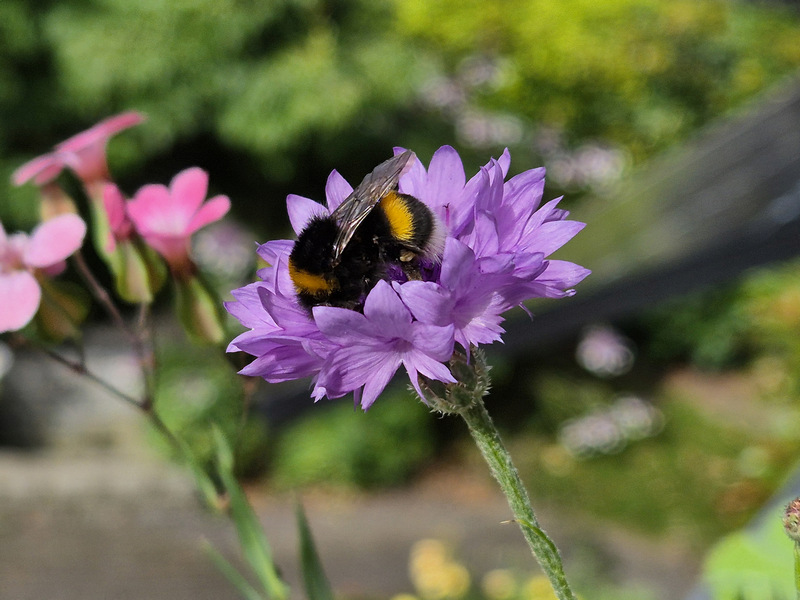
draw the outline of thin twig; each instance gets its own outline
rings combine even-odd
[[[65,366],[77,374],[85,377],[99,385],[112,394],[124,401],[140,409],[144,409],[142,402],[131,396],[89,370],[85,363],[74,361],[49,348],[42,346],[37,347],[47,356]]]
[[[153,384],[153,373],[155,369],[153,351],[148,349],[148,345],[145,338],[149,338],[147,326],[147,304],[141,303],[138,326],[136,331],[132,330],[125,321],[119,309],[106,289],[97,279],[89,268],[79,249],[73,256],[74,261],[78,270],[91,292],[109,315],[114,323],[129,339],[133,350],[138,360],[142,374],[145,390],[143,400],[136,404],[146,412],[150,412],[153,402],[154,391]]]
[[[80,274],[95,297],[100,303],[115,323],[131,340],[137,350],[141,344],[139,337],[131,330],[125,322],[118,308],[105,288],[94,276],[88,266],[80,250],[73,254],[73,259]]]

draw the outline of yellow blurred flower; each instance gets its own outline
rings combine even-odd
[[[504,569],[495,569],[485,574],[482,580],[481,586],[486,597],[490,600],[505,600],[514,597],[517,587],[517,583],[511,571]]]
[[[524,587],[523,593],[521,597],[524,600],[558,600],[547,577],[543,575],[538,575],[531,578]]]
[[[430,539],[418,541],[412,548],[409,569],[411,579],[420,596],[426,600],[442,600],[450,598],[455,599],[463,597],[470,589],[470,575],[464,566],[453,560],[447,547],[441,541]]]

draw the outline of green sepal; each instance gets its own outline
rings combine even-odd
[[[224,320],[221,302],[216,295],[197,274],[185,279],[180,278],[176,279],[176,310],[181,323],[189,336],[195,343],[216,345],[221,343],[225,337]]]
[[[166,277],[166,268],[163,262],[153,250],[146,246],[139,240],[123,240],[117,244],[114,252],[109,254],[107,260],[115,279],[115,288],[119,296],[128,303],[151,303],[158,290],[162,287]]]

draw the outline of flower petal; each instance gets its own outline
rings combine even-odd
[[[82,132],[62,142],[55,147],[59,150],[76,152],[99,142],[105,143],[111,137],[117,133],[143,122],[146,118],[143,114],[133,111],[129,111],[108,118],[101,121],[89,129]]]
[[[571,262],[551,259],[547,261],[547,266],[545,270],[537,279],[538,280],[565,288],[571,287],[575,285],[591,274],[590,270]]]
[[[408,336],[408,328],[412,321],[412,316],[397,294],[388,282],[380,280],[366,298],[364,305],[364,315],[377,329],[375,333],[379,332],[381,337],[388,338]]]
[[[447,360],[451,357],[453,350],[453,343],[454,325],[448,325],[443,327],[432,325],[427,325],[420,323],[416,323],[413,327],[411,339],[415,350],[433,358],[438,361],[443,361]]]
[[[555,221],[544,223],[539,227],[530,235],[522,241],[529,249],[538,251],[548,256],[560,248],[570,240],[585,227],[585,224],[577,221]]]
[[[393,354],[386,354],[381,360],[371,361],[363,389],[361,401],[361,408],[366,411],[375,401],[391,380],[401,363],[400,358]]]
[[[38,283],[34,277],[26,271],[14,271],[0,275],[0,304],[3,308],[0,312],[0,333],[21,329],[30,321],[37,312],[41,298],[41,290]]]
[[[74,214],[63,214],[41,224],[34,229],[24,253],[23,260],[26,265],[41,268],[48,267],[65,259],[81,247],[86,231],[86,225],[80,217]]]
[[[434,282],[411,281],[401,284],[394,283],[395,289],[416,320],[424,323],[438,325],[445,325],[451,323],[450,316],[452,311],[453,303],[449,293],[441,286]]]
[[[231,204],[230,199],[224,195],[219,195],[210,199],[200,207],[190,221],[188,228],[187,233],[193,233],[209,224],[221,219],[230,210]]]
[[[180,172],[174,176],[170,184],[170,193],[173,212],[179,212],[184,215],[184,221],[187,225],[205,199],[208,188],[208,174],[202,169],[198,167],[190,167]]]
[[[326,217],[330,214],[327,208],[319,203],[311,199],[301,196],[293,194],[289,194],[286,199],[287,211],[291,225],[296,235],[298,235],[305,229],[311,219],[315,217]]]
[[[12,180],[15,186],[19,186],[33,179],[36,185],[42,185],[49,182],[58,176],[65,166],[64,157],[58,153],[50,153],[33,159],[21,166],[12,173]]]
[[[456,195],[460,193],[466,183],[466,178],[462,162],[456,150],[450,146],[442,146],[434,153],[428,169],[427,186],[425,197],[421,199],[432,206],[444,206]]]
[[[325,188],[325,192],[328,210],[332,212],[353,192],[353,188],[341,174],[337,171],[333,170],[328,177]]]
[[[139,189],[134,196],[127,204],[127,211],[130,218],[134,223],[136,229],[142,236],[161,233],[174,233],[180,229],[175,223],[169,210],[170,194],[166,186],[159,184],[147,184]]]

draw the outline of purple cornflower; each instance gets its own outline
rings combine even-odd
[[[447,366],[456,343],[469,353],[471,347],[501,340],[503,313],[530,298],[543,297],[557,298],[574,294],[572,287],[586,277],[590,271],[572,263],[546,258],[580,231],[584,224],[566,219],[568,212],[557,207],[559,198],[540,206],[544,187],[544,168],[526,171],[504,182],[511,160],[507,150],[467,181],[461,159],[453,148],[445,146],[436,151],[427,170],[416,160],[400,179],[399,190],[424,202],[438,218],[446,234],[441,262],[424,281],[392,278],[395,270],[387,268],[386,282],[380,281],[367,296],[362,313],[340,307],[316,306],[311,314],[299,304],[288,271],[288,261],[294,242],[287,240],[267,242],[257,252],[270,265],[257,273],[261,280],[233,291],[235,301],[226,303],[226,309],[249,329],[234,339],[227,350],[247,352],[257,358],[240,372],[277,382],[310,376],[314,378],[313,398],[337,398],[352,392],[365,410],[376,400],[401,364],[419,392],[418,375],[444,382],[455,381]],[[329,215],[354,189],[334,170],[326,183],[327,206],[293,194],[286,199],[292,229],[299,234],[313,216]]]

